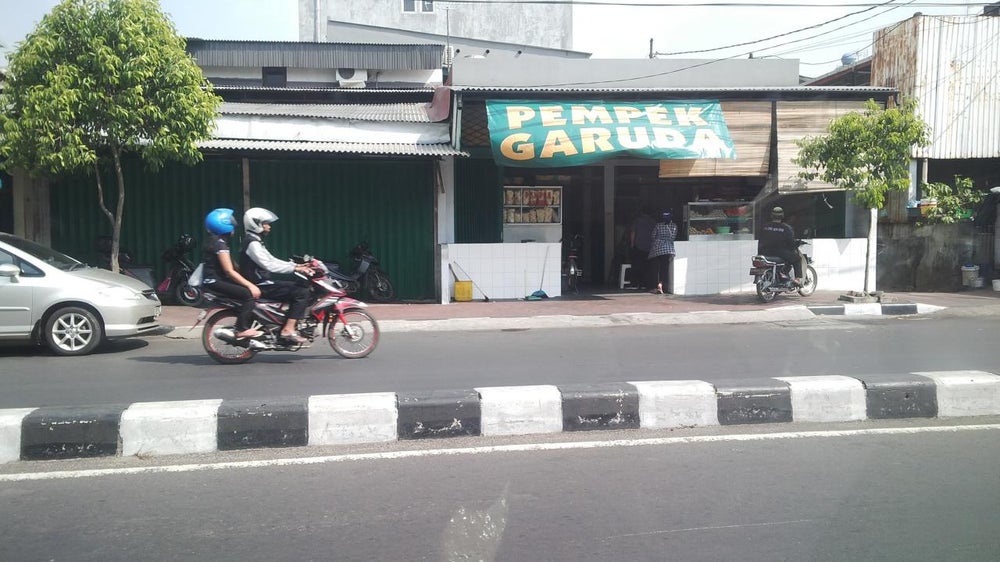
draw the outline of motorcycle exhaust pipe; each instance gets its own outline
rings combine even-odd
[[[237,339],[235,336],[235,331],[230,328],[216,328],[213,332],[213,336],[224,341],[229,344],[236,345]]]

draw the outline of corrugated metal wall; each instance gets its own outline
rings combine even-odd
[[[358,242],[367,239],[396,287],[398,299],[430,299],[434,297],[433,270],[434,249],[432,161],[333,160],[329,161],[250,160],[251,204],[269,208],[281,217],[268,246],[276,256],[306,253],[339,261],[349,268],[348,251]],[[138,162],[126,163],[126,197],[121,246],[130,250],[137,263],[154,266],[157,281],[165,273],[159,255],[183,233],[194,234],[201,244],[204,214],[216,207],[230,207],[242,216],[242,161],[237,158],[209,158],[194,167],[171,163],[157,174],[148,174]],[[91,264],[97,263],[94,247],[97,235],[111,235],[111,226],[99,210],[93,178],[81,177],[54,183],[51,194],[52,246]],[[104,181],[107,201],[113,210],[116,188],[110,174]],[[200,260],[200,251],[192,252],[191,258]]]
[[[280,216],[267,247],[277,256],[308,253],[322,258],[336,260],[346,267],[352,266],[347,254],[357,242],[367,241],[392,281],[399,299],[434,299],[434,220],[433,161],[344,160],[316,161],[267,160],[250,162],[251,205],[266,207]]]
[[[164,269],[160,261],[160,254],[183,233],[193,234],[200,244],[204,215],[215,207],[238,207],[242,199],[240,160],[236,159],[212,159],[197,165],[168,164],[157,174],[149,174],[138,161],[131,160],[124,163],[125,187],[125,204],[121,240],[122,247],[129,249],[138,264],[154,266],[157,280],[161,279]],[[112,234],[111,225],[99,209],[96,186],[91,176],[62,180],[51,185],[52,247],[92,264],[96,264],[95,240],[99,236]],[[113,174],[104,174],[105,200],[113,213],[117,190]],[[198,259],[198,253],[191,252],[192,259]]]
[[[455,235],[456,243],[499,243],[502,239],[501,211],[503,202],[503,196],[500,184],[500,171],[495,163],[490,159],[455,159]]]
[[[917,98],[919,115],[932,127],[932,144],[915,150],[914,157],[937,159],[994,158],[1000,155],[1000,129],[997,125],[997,117],[1000,113],[1000,83],[996,80],[1000,71],[1000,18],[976,16],[916,16],[877,33],[872,62],[872,84],[876,86],[890,86],[898,88],[903,96]]]

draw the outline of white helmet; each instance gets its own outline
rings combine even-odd
[[[255,207],[246,211],[243,218],[243,224],[246,231],[257,234],[263,232],[263,223],[274,223],[279,217],[267,209]]]

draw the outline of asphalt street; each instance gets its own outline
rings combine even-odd
[[[347,360],[335,354],[323,340],[300,353],[260,354],[253,362],[239,366],[218,366],[206,356],[199,341],[158,336],[112,343],[96,355],[72,359],[52,356],[36,348],[0,347],[0,408],[123,403],[211,398],[246,399],[380,391],[393,392],[519,385],[693,379],[712,381],[765,376],[839,374],[843,375],[965,369],[1000,372],[1000,356],[995,349],[996,317],[900,316],[896,317],[817,317],[810,320],[731,325],[658,325],[563,329],[502,329],[461,332],[386,332],[377,350],[367,359]]]
[[[1000,418],[968,420],[912,420],[899,422],[684,429],[671,431],[589,432],[570,437],[440,441],[308,451],[297,449],[248,451],[222,458],[112,459],[21,464],[0,471],[0,559],[21,561],[242,560],[678,560],[749,560],[840,561],[844,560],[989,561],[1000,559],[1000,484],[996,468],[1000,453]]]

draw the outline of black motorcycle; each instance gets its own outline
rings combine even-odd
[[[812,265],[812,259],[807,255],[802,253],[806,262],[801,286],[794,284],[791,275],[792,265],[774,256],[756,255],[752,257],[752,267],[749,274],[753,276],[759,301],[766,303],[770,302],[779,294],[797,292],[802,296],[809,296],[815,291],[818,281],[817,273]],[[799,247],[808,243],[802,240],[796,240]]]
[[[127,249],[123,247],[119,247],[118,259],[119,269],[120,273],[138,280],[152,288],[156,287],[152,266],[142,265],[136,264],[131,252]],[[112,270],[111,263],[111,258],[112,238],[109,236],[98,236],[95,242],[95,247],[97,259],[97,266],[104,269]]]
[[[187,234],[182,234],[174,245],[163,252],[161,256],[162,261],[166,263],[167,269],[164,279],[157,285],[156,290],[162,301],[173,302],[189,306],[198,306],[202,303],[203,295],[200,288],[188,286],[188,281],[196,266],[187,254],[195,247],[195,241],[193,237]]]
[[[330,277],[342,286],[348,295],[357,295],[363,291],[368,293],[371,302],[389,302],[395,297],[395,291],[389,277],[379,266],[379,261],[372,253],[367,243],[363,242],[355,246],[350,253],[354,266],[353,270],[349,272],[342,270],[338,262],[324,262],[328,268]]]

